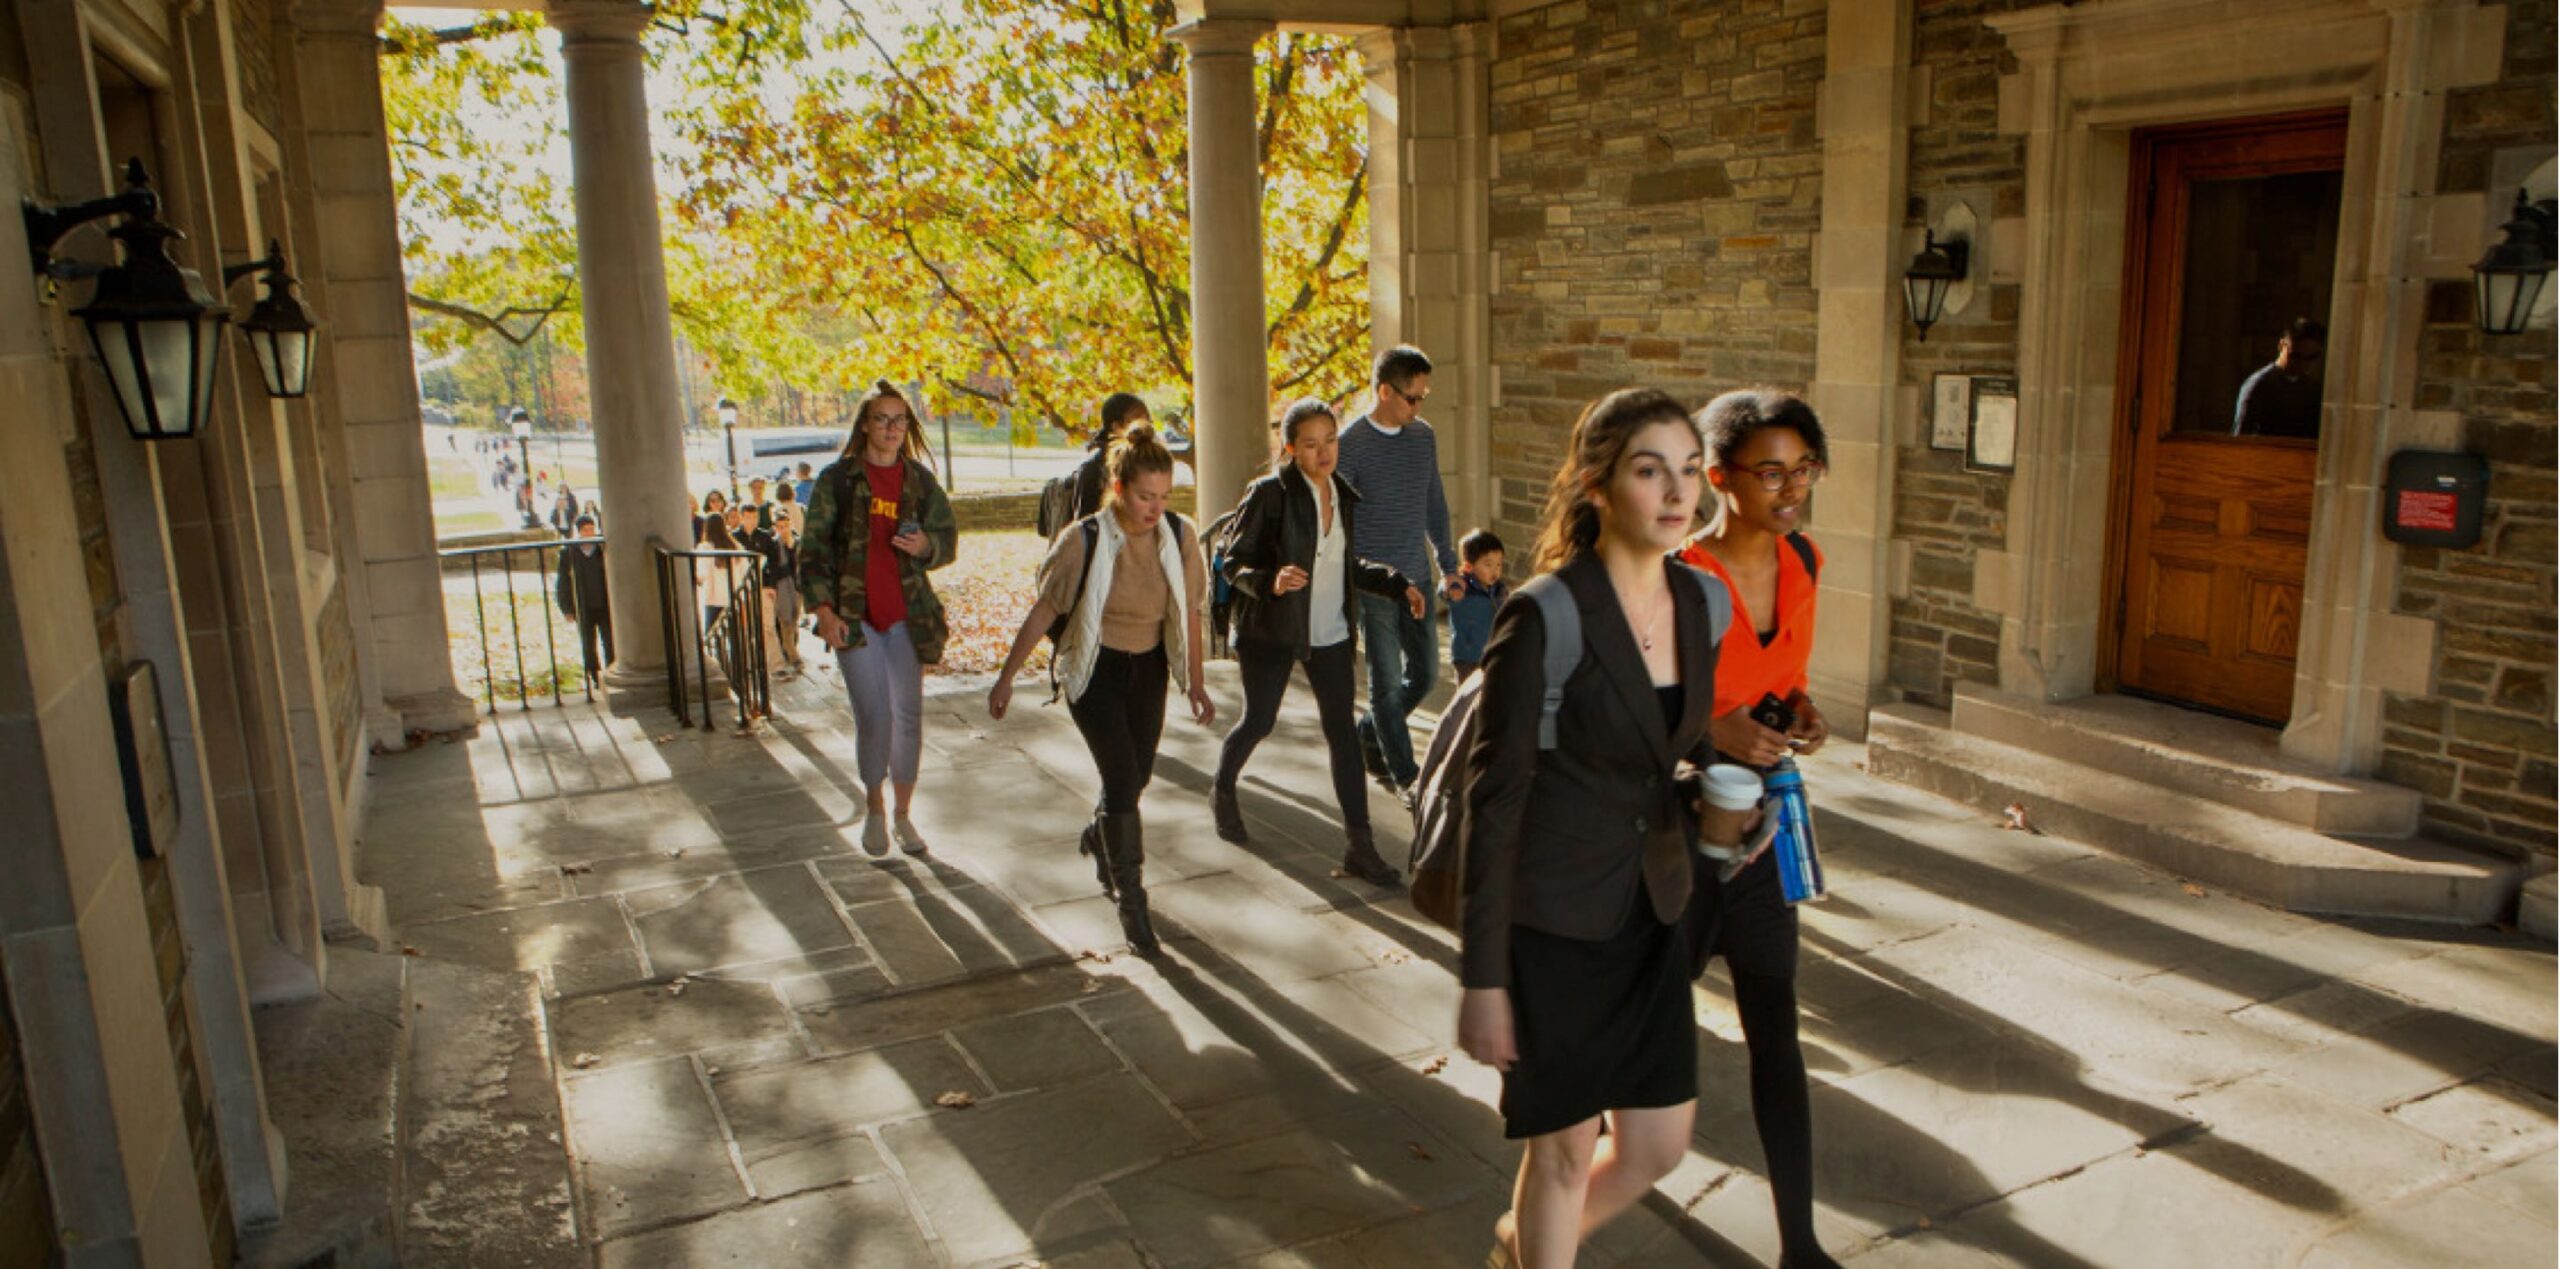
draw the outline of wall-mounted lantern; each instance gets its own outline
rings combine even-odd
[[[2506,239],[2490,247],[2474,266],[2478,329],[2489,335],[2516,335],[2528,329],[2537,304],[2555,266],[2555,212],[2560,210],[2553,200],[2533,201],[2519,188],[2510,219],[2502,227]]]
[[[200,432],[209,414],[222,330],[230,315],[194,271],[180,266],[168,255],[167,243],[185,236],[159,219],[159,201],[139,160],[128,163],[125,192],[57,209],[25,204],[23,214],[35,271],[58,281],[93,275],[97,283],[89,304],[73,313],[85,323],[129,431],[138,440],[185,438]],[[55,260],[50,249],[76,226],[114,214],[125,220],[108,234],[123,246],[124,262],[101,269]]]
[[[308,394],[313,362],[312,353],[317,322],[295,293],[300,283],[288,271],[280,242],[271,239],[266,258],[223,269],[226,289],[240,278],[260,271],[265,293],[239,327],[249,340],[269,396],[281,399],[299,399]]]
[[[1950,290],[1965,281],[1970,245],[1963,237],[1941,242],[1934,229],[1926,231],[1923,250],[1913,258],[1904,275],[1907,309],[1923,343],[1928,331],[1943,315]]]

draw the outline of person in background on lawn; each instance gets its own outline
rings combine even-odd
[[[1709,710],[1718,681],[1711,582],[1670,557],[1695,521],[1705,455],[1696,426],[1676,399],[1647,388],[1603,396],[1582,413],[1552,485],[1536,553],[1578,610],[1582,649],[1552,717],[1554,745],[1543,748],[1549,634],[1541,605],[1517,595],[1501,609],[1483,661],[1475,743],[1466,756],[1459,1042],[1470,1056],[1503,1072],[1500,1106],[1507,1138],[1527,1141],[1509,1212],[1497,1224],[1494,1263],[1570,1269],[1581,1241],[1641,1198],[1687,1154],[1698,1089],[1697,1040],[1682,931],[1698,838],[1695,802],[1681,793],[1677,764],[1707,760]]]
[[[1725,581],[1735,614],[1720,647],[1711,730],[1718,760],[1764,770],[1791,753],[1809,756],[1827,740],[1827,724],[1808,694],[1821,554],[1801,531],[1802,514],[1827,466],[1827,445],[1821,421],[1802,399],[1776,391],[1735,391],[1716,397],[1696,415],[1709,456],[1711,522],[1681,550],[1681,559]],[[1687,915],[1690,975],[1695,978],[1719,954],[1726,959],[1749,1059],[1751,1099],[1787,1269],[1838,1269],[1814,1233],[1813,1130],[1807,1073],[1798,1035],[1798,916],[1784,900],[1775,861],[1762,849],[1729,880],[1702,871]],[[1751,708],[1772,695],[1786,702],[1795,722],[1784,734],[1753,719]]]
[[[1342,430],[1338,471],[1360,497],[1364,509],[1350,550],[1354,556],[1393,567],[1426,592],[1426,603],[1418,617],[1395,598],[1366,593],[1359,600],[1368,668],[1368,711],[1359,721],[1364,760],[1397,791],[1409,790],[1419,770],[1405,719],[1432,690],[1439,653],[1429,598],[1435,553],[1447,599],[1461,594],[1434,431],[1418,414],[1430,391],[1431,362],[1419,349],[1398,345],[1376,359],[1373,377],[1375,401],[1370,412]]]
[[[1460,542],[1462,592],[1451,604],[1451,653],[1453,673],[1461,683],[1477,670],[1492,629],[1494,617],[1510,590],[1505,583],[1505,548],[1499,536],[1481,528],[1466,535]]]
[[[1036,598],[987,697],[990,717],[1004,719],[1013,697],[1013,680],[1041,638],[1057,630],[1053,658],[1074,721],[1097,767],[1102,791],[1096,815],[1080,841],[1080,852],[1093,856],[1103,893],[1114,898],[1128,946],[1143,956],[1159,953],[1143,882],[1144,838],[1138,802],[1151,777],[1164,722],[1168,677],[1183,688],[1196,723],[1214,723],[1216,707],[1205,686],[1202,611],[1208,574],[1195,527],[1168,509],[1175,459],[1149,426],[1133,426],[1107,450],[1110,492],[1104,511],[1071,524],[1057,535],[1039,572]]]
[[[797,464],[795,493],[798,503],[804,508],[810,504],[814,486],[814,478],[812,466],[809,462],[803,461]]]
[[[574,522],[574,537],[560,548],[554,599],[563,615],[578,625],[585,671],[591,682],[613,658],[613,640],[602,546],[598,539],[598,523],[592,515],[581,514]]]
[[[1418,613],[1426,602],[1420,591],[1392,567],[1355,557],[1349,549],[1360,499],[1335,473],[1339,420],[1329,405],[1312,397],[1291,404],[1281,419],[1287,462],[1248,487],[1223,542],[1222,570],[1234,589],[1237,608],[1235,647],[1246,697],[1243,715],[1225,739],[1213,783],[1212,806],[1218,836],[1234,844],[1249,841],[1235,786],[1245,764],[1275,726],[1293,667],[1303,667],[1316,699],[1347,842],[1342,869],[1375,885],[1394,885],[1400,875],[1376,853],[1354,721],[1354,672],[1359,596],[1386,594]]]
[[[923,855],[928,847],[910,819],[922,748],[921,667],[940,662],[949,635],[947,617],[927,574],[956,560],[958,529],[950,500],[924,460],[925,448],[911,405],[884,379],[862,398],[844,455],[818,475],[794,571],[803,599],[816,619],[818,635],[836,655],[855,715],[858,773],[868,793],[862,848],[873,857],[886,856],[893,836],[888,794],[895,789],[894,841],[908,855]]]

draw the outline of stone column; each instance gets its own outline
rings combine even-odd
[[[1831,470],[1814,503],[1817,533],[1828,560],[1821,578],[1822,616],[1810,666],[1813,694],[1828,704],[1833,727],[1846,735],[1864,737],[1867,707],[1878,699],[1887,677],[1895,545],[1891,541],[1897,416],[1918,413],[1918,394],[1899,389],[1900,275],[1906,261],[1902,236],[1908,152],[1906,141],[1911,18],[1908,0],[1835,0],[1826,29],[1826,75],[1821,103],[1823,196],[1817,262],[1818,342],[1811,398],[1826,427]]]
[[[580,277],[604,527],[616,658],[603,677],[608,702],[619,710],[663,700],[666,649],[659,619],[653,546],[689,546],[692,529],[685,508],[683,423],[654,174],[642,36],[651,11],[633,0],[571,0],[552,6],[549,22],[561,33],[574,179]]]
[[[1407,343],[1422,349],[1434,362],[1431,397],[1423,412],[1437,432],[1454,533],[1489,522],[1496,506],[1491,474],[1491,410],[1495,389],[1490,342],[1489,137],[1489,28],[1482,22],[1448,27],[1383,27],[1359,39],[1368,82],[1372,337],[1376,350]]]
[[[1268,462],[1270,406],[1254,53],[1257,40],[1274,29],[1268,22],[1209,18],[1183,25],[1171,33],[1189,50],[1190,197],[1195,469],[1199,485],[1198,508],[1204,519],[1234,502]]]
[[[447,730],[472,725],[477,708],[455,687],[432,513],[379,70],[380,0],[305,0],[296,8],[297,46],[315,203],[329,231],[321,260],[296,267],[326,277],[332,307],[320,335],[322,364],[336,364],[360,552],[369,608],[359,618],[366,658],[375,664],[381,700],[367,703],[372,738],[398,746],[406,729]]]

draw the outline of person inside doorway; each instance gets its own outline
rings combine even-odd
[[[2232,435],[2310,439],[2319,437],[2325,326],[2308,318],[2296,318],[2280,339],[2276,360],[2252,374],[2241,386],[2234,412]]]

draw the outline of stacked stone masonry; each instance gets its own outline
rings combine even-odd
[[[2439,622],[2430,695],[2392,695],[2387,701],[2382,777],[2422,791],[2428,828],[2437,835],[2551,854],[2555,822],[2554,681],[2555,547],[2560,545],[2555,518],[2555,380],[2553,335],[2547,329],[2512,338],[2484,337],[2473,324],[2471,287],[2448,279],[2431,288],[2420,348],[2417,409],[2454,412],[2462,418],[2460,448],[2489,458],[2493,476],[2484,538],[2469,551],[2403,550],[2399,560],[2397,611]],[[2548,159],[2554,146],[2554,0],[2516,0],[2506,6],[2505,68],[2497,84],[2457,90],[2447,97],[2437,193],[2480,193],[2501,209],[2514,190],[2491,186],[2500,155],[2524,150]]]
[[[1613,389],[1642,383],[1697,402],[1725,388],[1764,383],[1801,390],[1812,377],[1816,319],[1810,260],[1821,195],[1814,107],[1823,71],[1825,8],[1819,0],[1750,0],[1713,4],[1644,0],[1549,5],[1502,21],[1491,73],[1495,168],[1489,218],[1498,275],[1491,316],[1503,375],[1492,427],[1498,532],[1525,543],[1581,406]]]
[[[1911,547],[1908,587],[1894,599],[1887,682],[1907,700],[1945,707],[1957,683],[1996,683],[2001,619],[1973,604],[1976,553],[2005,549],[2009,476],[1966,471],[1961,453],[1928,444],[1928,417],[1898,418],[1893,534]],[[2025,214],[2025,142],[1998,131],[1998,77],[2017,69],[2000,38],[1983,19],[2030,5],[2019,0],[1915,0],[1912,42],[1914,100],[1909,137],[1907,231],[1916,237],[1937,216],[1959,201],[1984,225]],[[1925,341],[1905,322],[1899,352],[1903,398],[1927,405],[1929,386],[1936,375],[2010,376],[2017,370],[2019,289],[2015,282],[1993,282],[1978,276],[1970,305],[1933,326]]]

